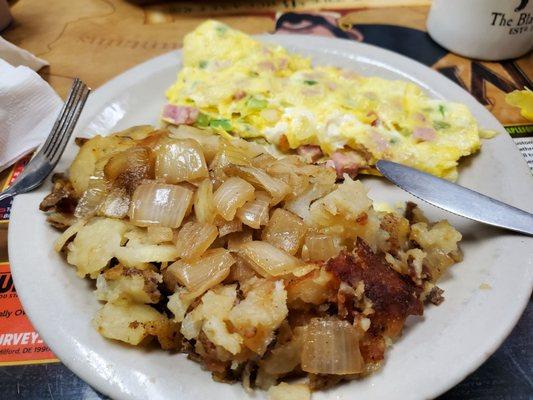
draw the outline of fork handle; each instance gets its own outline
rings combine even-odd
[[[10,186],[9,188],[4,191],[0,193],[0,201],[1,201],[10,197],[14,197],[17,193],[16,192],[13,188],[13,186]]]

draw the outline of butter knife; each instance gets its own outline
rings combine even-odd
[[[448,181],[409,167],[391,161],[381,160],[375,164],[380,173],[397,186],[417,197],[435,206],[460,216],[491,225],[528,235],[533,235],[533,214],[504,203],[477,192]]]

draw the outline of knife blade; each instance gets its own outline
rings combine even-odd
[[[507,204],[472,190],[413,168],[389,161],[381,160],[375,164],[380,173],[397,186],[417,197],[435,206],[455,214],[490,225],[533,236],[533,214]]]

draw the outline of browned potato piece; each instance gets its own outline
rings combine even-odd
[[[381,222],[381,229],[385,230],[390,235],[387,241],[389,248],[385,250],[391,251],[395,251],[402,250],[406,248],[408,244],[409,235],[410,231],[409,221],[405,218],[393,213],[387,213],[382,217]]]
[[[317,269],[302,277],[294,279],[287,285],[288,303],[293,307],[297,307],[303,303],[319,305],[320,304],[334,299],[336,295],[339,286],[339,282],[331,273],[326,271],[323,269]]]
[[[104,175],[108,181],[112,183],[114,187],[122,188],[130,195],[134,192],[135,188],[140,184],[143,179],[153,179],[154,158],[151,151],[148,147],[135,146],[112,156],[106,164],[104,168]]]
[[[96,136],[83,144],[78,154],[69,169],[69,178],[77,195],[81,196],[88,186],[90,177],[95,175],[96,170],[100,168],[101,171],[111,156],[119,152],[127,149],[135,145],[134,141],[127,137],[111,136],[104,137]]]
[[[93,324],[97,330],[102,336],[128,343],[132,345],[138,345],[151,334],[152,326],[157,323],[167,318],[148,305],[131,303],[121,304],[106,303],[98,312],[93,320]]]

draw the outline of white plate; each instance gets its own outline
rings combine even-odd
[[[465,235],[462,245],[465,255],[464,261],[453,267],[440,285],[445,291],[446,301],[439,307],[428,307],[423,318],[410,318],[402,338],[387,353],[384,369],[369,377],[314,394],[314,399],[423,399],[435,397],[459,382],[492,354],[512,329],[526,304],[532,289],[533,239],[482,226],[421,204],[432,218],[448,218]],[[197,364],[180,355],[128,347],[102,338],[91,326],[91,319],[99,306],[87,281],[79,279],[61,257],[52,250],[52,244],[58,234],[45,223],[45,215],[38,210],[39,202],[51,188],[49,183],[34,192],[17,197],[14,203],[9,231],[9,250],[11,266],[18,294],[33,324],[57,356],[78,375],[98,390],[115,398],[142,399],[230,399],[247,397],[241,386],[217,383]],[[275,35],[261,38],[311,56],[317,63],[334,65],[359,71],[363,74],[410,80],[421,86],[434,97],[463,102],[470,108],[482,127],[498,131],[501,135],[484,143],[481,153],[463,162],[459,183],[533,212],[533,180],[524,161],[509,136],[495,118],[470,95],[441,75],[403,56],[364,44],[320,37]],[[137,124],[157,123],[166,88],[173,82],[179,68],[181,53],[176,51],[151,60],[124,73],[95,91],[90,97],[77,129],[77,135],[105,134]],[[410,196],[380,179],[368,178],[364,180],[371,188],[371,196],[378,200],[397,201],[414,200]],[[57,169],[63,172],[75,156],[76,148],[70,145]],[[479,289],[482,283],[490,284],[491,290]]]

